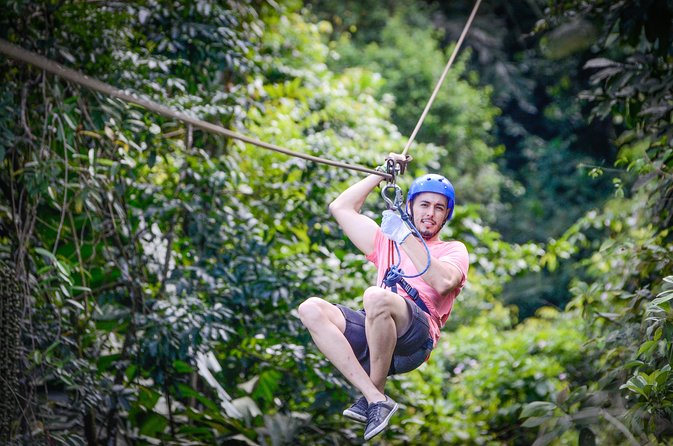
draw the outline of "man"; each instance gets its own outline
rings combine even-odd
[[[302,322],[309,331],[316,345],[328,359],[364,396],[343,412],[346,417],[366,424],[364,438],[368,440],[385,429],[399,405],[384,393],[387,375],[412,371],[427,360],[451,311],[454,300],[465,283],[469,263],[467,251],[463,243],[456,241],[444,242],[439,239],[440,230],[453,214],[455,198],[453,186],[447,179],[439,175],[425,175],[415,180],[408,192],[407,212],[428,246],[431,255],[429,267],[427,253],[422,243],[395,212],[386,211],[380,228],[371,218],[359,213],[366,198],[382,180],[380,176],[372,174],[347,189],[330,204],[329,209],[348,238],[378,267],[377,284],[381,284],[388,267],[390,240],[397,242],[401,255],[401,268],[406,275],[412,275],[429,268],[420,277],[407,279],[408,284],[419,292],[416,302],[401,288],[398,294],[378,286],[368,287],[363,296],[363,310],[356,311],[341,305],[334,305],[320,298],[313,297],[300,304],[298,311]],[[390,155],[399,161],[399,155]]]

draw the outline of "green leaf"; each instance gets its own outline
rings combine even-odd
[[[73,299],[66,299],[66,302],[82,311],[85,311],[85,307],[79,302],[78,302]]]
[[[615,67],[621,66],[622,65],[610,59],[604,58],[596,58],[588,60],[584,65],[583,68],[586,69],[596,68]]]
[[[650,340],[642,344],[638,351],[638,355],[648,353],[656,347],[657,343],[657,341]]]
[[[252,395],[253,398],[261,398],[267,401],[272,401],[274,397],[274,394],[280,382],[282,375],[279,371],[273,370],[268,370],[261,373],[255,390]]]
[[[128,381],[132,381],[135,379],[138,368],[135,364],[132,364],[127,367],[125,371],[125,375]]]
[[[108,355],[103,355],[98,358],[97,365],[97,370],[101,373],[109,370],[110,366],[122,356],[119,354],[112,354]]]
[[[625,384],[621,386],[620,385],[620,389],[627,389],[644,396],[645,394],[642,387],[637,386],[634,381],[630,380]]]
[[[150,388],[146,387],[141,387],[138,393],[138,404],[145,408],[149,410],[153,409],[158,401],[161,395],[160,393]]]
[[[49,251],[46,250],[42,248],[37,247],[33,249],[35,250],[35,252],[44,256],[51,260],[51,261],[56,263],[57,261],[56,257]]]
[[[640,360],[634,360],[626,363],[623,366],[625,369],[642,366],[643,365],[646,363]]]
[[[557,407],[554,403],[542,401],[536,401],[526,405],[521,413],[520,418],[525,418],[533,416],[538,416],[552,412]]]
[[[659,297],[651,301],[648,306],[658,306],[663,303],[670,301],[673,297],[673,290],[671,290],[658,294],[662,297]]]
[[[665,371],[661,371],[655,372],[655,382],[658,387],[664,387],[668,381],[670,375],[670,371]]]
[[[106,332],[110,332],[123,330],[128,324],[128,321],[124,321],[120,322],[116,320],[95,320],[95,325],[97,329]]]
[[[177,360],[173,361],[173,366],[176,372],[181,373],[191,373],[194,371],[192,367],[187,363],[183,361]]]
[[[73,121],[69,114],[65,113],[62,115],[67,124],[70,129],[75,130],[77,126],[76,125]]]
[[[148,167],[152,168],[155,166],[157,158],[157,154],[156,150],[151,150],[149,153],[148,157],[147,162]]]
[[[163,416],[154,412],[152,412],[143,417],[140,423],[140,434],[145,435],[150,437],[154,437],[161,432],[166,428],[168,424],[168,420]]]
[[[218,405],[216,403],[209,399],[199,392],[193,389],[189,386],[182,383],[178,383],[177,386],[179,394],[183,397],[188,398],[194,398],[205,406],[212,411],[219,411]]]
[[[550,417],[546,416],[539,416],[541,417],[536,417],[528,418],[521,426],[523,427],[530,428],[539,426],[548,420],[549,420]]]

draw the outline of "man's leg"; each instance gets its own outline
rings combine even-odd
[[[343,375],[349,382],[359,389],[368,401],[380,401],[386,399],[382,392],[372,381],[360,364],[344,334],[346,326],[346,322],[342,312],[334,305],[320,298],[312,297],[303,302],[298,309],[299,315],[302,322],[309,331],[315,343],[319,349],[327,358]]]
[[[405,333],[411,323],[411,316],[409,308],[402,296],[379,287],[370,287],[365,292],[363,298],[366,315],[365,326],[367,339],[370,355],[370,379],[383,395],[386,380],[391,363],[398,337]],[[379,400],[369,400],[369,403],[386,399],[382,396]]]

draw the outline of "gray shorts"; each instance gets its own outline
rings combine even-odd
[[[433,347],[433,342],[430,336],[428,316],[414,302],[404,298],[411,315],[411,324],[407,331],[398,338],[389,370],[388,375],[405,373],[415,369],[428,359]],[[369,351],[365,331],[365,309],[354,310],[339,304],[335,304],[343,312],[346,322],[345,335],[362,367],[369,375],[370,369]]]

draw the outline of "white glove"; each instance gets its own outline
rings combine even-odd
[[[389,210],[384,211],[381,225],[381,229],[383,233],[387,238],[400,244],[411,234],[411,230],[407,226],[399,215],[396,212]]]

